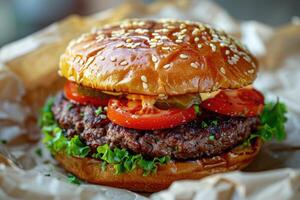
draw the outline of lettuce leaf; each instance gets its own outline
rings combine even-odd
[[[158,158],[156,156],[155,158],[151,160],[147,160],[140,154],[136,154],[136,155],[129,153],[126,149],[122,149],[118,148],[110,149],[109,144],[104,144],[106,145],[99,146],[97,149],[97,153],[93,154],[92,158],[93,157],[97,159],[100,159],[104,161],[108,164],[112,164],[114,166],[116,175],[117,174],[130,172],[132,171],[138,167],[144,170],[144,174],[145,176],[153,172],[155,173],[157,170],[157,165],[159,164],[161,165],[165,164],[170,161],[170,157],[166,156]]]
[[[260,117],[261,124],[256,132],[250,136],[246,143],[250,144],[251,140],[258,137],[262,139],[265,142],[275,139],[278,141],[283,141],[286,137],[285,124],[287,120],[286,116],[287,110],[287,109],[284,103],[280,102],[277,99],[277,102],[270,102],[265,104],[264,109]]]
[[[75,176],[71,174],[69,174],[67,178],[68,182],[76,185],[80,185],[81,183],[81,181]]]

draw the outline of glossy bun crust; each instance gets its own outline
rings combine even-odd
[[[255,157],[259,151],[261,146],[261,141],[257,139],[248,147],[237,147],[226,153],[220,156],[216,156],[211,158],[207,158],[195,161],[181,162],[176,161],[162,166],[159,166],[156,174],[154,175],[143,176],[142,170],[138,169],[129,173],[116,175],[112,166],[108,165],[105,171],[101,171],[101,161],[89,158],[84,158],[70,157],[63,154],[57,154],[55,157],[65,169],[83,180],[92,183],[128,189],[129,190],[143,192],[156,192],[168,188],[173,181],[184,179],[198,179],[213,174],[242,169],[248,165]]]
[[[170,20],[142,20],[132,19],[93,30],[70,42],[65,53],[61,56],[59,73],[70,81],[74,81],[85,86],[95,88],[101,90],[150,95],[175,95],[188,93],[207,92],[229,88],[239,88],[251,84],[256,77],[257,67],[257,61],[244,47],[235,40],[223,32],[218,31],[204,24],[186,21]]]

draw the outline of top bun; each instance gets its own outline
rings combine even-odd
[[[75,40],[71,41],[65,52],[60,58],[60,74],[68,79],[84,86],[107,91],[148,95],[176,95],[201,92],[211,92],[219,89],[238,88],[246,86],[252,83],[256,77],[257,67],[257,60],[240,43],[225,33],[214,29],[207,25],[195,22],[174,20],[155,20],[132,19],[95,29]]]

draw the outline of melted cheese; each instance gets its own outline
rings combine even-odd
[[[215,97],[221,90],[216,90],[218,91],[203,93],[199,93],[200,97],[201,97],[201,101],[204,101],[211,98]]]
[[[221,90],[216,90],[218,91],[203,93],[199,93],[200,97],[201,97],[201,101],[204,101],[210,98],[212,98],[216,96],[220,91],[223,91]],[[253,85],[251,84],[249,85],[244,87],[244,88],[248,88],[249,89],[253,88]]]
[[[142,104],[143,109],[144,108],[149,107],[147,108],[152,107],[153,107],[157,99],[157,97],[155,96],[140,95],[132,94],[128,94],[126,97],[131,100],[135,101],[137,100],[141,100]]]
[[[125,97],[127,97],[127,99],[135,101],[141,101],[142,103],[143,108],[148,107],[153,107],[153,106],[156,102],[156,101],[160,99],[159,97],[155,96],[139,95],[133,94],[129,94]],[[201,100],[201,101],[205,101],[207,99],[215,97],[221,90],[218,90],[218,91],[203,93],[199,93]],[[168,101],[166,98],[165,101]],[[185,97],[187,96],[182,96]]]

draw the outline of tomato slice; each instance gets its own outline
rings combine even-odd
[[[166,110],[162,110],[155,107],[142,107],[141,101],[135,101],[114,99],[110,99],[108,104],[107,115],[110,120],[115,123],[119,125],[124,127],[145,130],[150,130],[170,128],[174,127],[181,124],[192,120],[196,118],[196,114],[193,107],[187,109],[183,109],[173,108]]]
[[[259,115],[262,111],[264,106],[264,98],[262,94],[258,91],[254,89],[246,88],[240,88],[242,89],[227,90],[223,90],[214,97],[206,100],[201,103],[201,107],[206,109],[212,111],[222,114],[232,116],[255,116]]]
[[[109,95],[102,94],[98,96],[88,96],[81,93],[80,94],[79,87],[76,83],[74,83],[69,81],[65,84],[64,88],[64,92],[66,97],[70,100],[72,100],[78,103],[85,105],[90,104],[88,105],[101,106],[106,106],[110,97]]]

